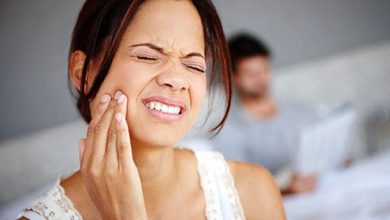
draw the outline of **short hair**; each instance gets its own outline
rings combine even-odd
[[[233,70],[233,74],[234,72],[235,74],[238,61],[244,58],[260,55],[269,58],[271,58],[271,52],[267,45],[259,38],[257,38],[249,34],[243,33],[241,33],[234,36],[228,41],[228,45],[230,53],[231,58],[231,62]]]

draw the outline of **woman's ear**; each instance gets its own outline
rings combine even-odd
[[[70,79],[74,87],[79,91],[81,91],[82,71],[83,69],[86,56],[85,53],[79,50],[76,51],[71,54],[71,55],[69,63],[69,69]],[[88,91],[88,79],[86,76],[86,79],[85,91]]]

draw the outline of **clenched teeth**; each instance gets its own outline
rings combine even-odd
[[[148,102],[150,103],[146,103],[146,107],[148,107],[150,109],[160,111],[165,113],[176,114],[180,114],[180,107],[178,106],[172,106],[166,105],[162,103],[158,102]]]

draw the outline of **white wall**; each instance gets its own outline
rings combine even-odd
[[[214,0],[223,22],[227,34],[230,35],[241,30],[245,31],[247,30],[263,37],[271,46],[275,53],[275,66],[279,67],[306,61],[318,57],[327,56],[342,51],[350,49],[374,42],[389,39],[390,35],[390,15],[388,12],[390,9],[390,1],[386,0],[266,0]]]
[[[276,69],[273,81],[273,92],[276,97],[293,99],[303,103],[308,103],[326,108],[330,110],[346,103],[350,104],[357,113],[358,113],[363,130],[361,135],[355,144],[363,146],[371,152],[390,147],[390,89],[389,85],[390,81],[390,41],[385,41],[368,46],[362,47],[322,58],[313,60],[297,65]]]

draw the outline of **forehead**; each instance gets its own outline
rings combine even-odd
[[[163,48],[168,52],[177,52],[184,53],[197,52],[204,54],[205,48],[202,21],[195,7],[190,1],[164,0],[151,0],[145,2],[140,8],[128,28],[124,36],[125,41],[128,43],[142,43],[149,42]]]

